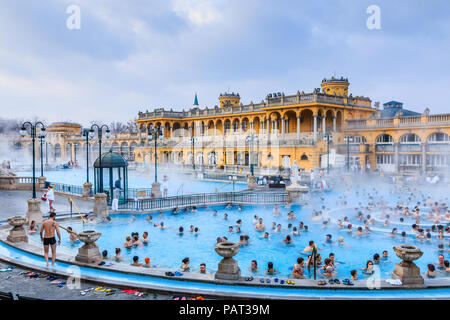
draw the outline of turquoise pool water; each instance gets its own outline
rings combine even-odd
[[[163,176],[166,175],[169,179],[167,183],[168,185],[168,196],[172,196],[185,194],[202,193],[211,193],[215,192],[216,188],[220,189],[220,192],[233,191],[233,183],[228,183],[211,181],[191,180],[187,175],[179,174],[178,175],[166,172],[158,173],[158,181],[162,183]],[[45,171],[44,174],[47,181],[81,186],[86,180],[86,171],[82,169],[68,169],[66,170]],[[151,188],[151,185],[154,181],[154,175],[150,172],[147,174],[140,174],[134,171],[128,171],[129,177],[128,188]],[[239,183],[235,183],[234,190],[241,190],[247,188],[247,184]],[[32,176],[32,172],[17,172],[16,176]],[[94,173],[91,169],[90,176],[90,181],[93,182]],[[40,175],[40,172],[36,170],[36,175]]]
[[[238,242],[240,234],[227,231],[230,225],[235,230],[236,220],[242,220],[241,233],[249,236],[249,244],[241,247],[236,257],[244,275],[250,274],[249,267],[252,260],[257,260],[260,270],[257,274],[262,274],[269,261],[273,262],[275,267],[279,272],[278,276],[288,276],[298,257],[308,258],[302,252],[310,240],[315,240],[323,260],[334,252],[337,263],[337,276],[342,279],[350,277],[350,270],[357,269],[360,279],[367,278],[360,269],[377,253],[382,256],[382,250],[387,250],[389,257],[378,265],[382,278],[389,278],[395,264],[400,261],[392,250],[394,246],[403,243],[418,245],[425,254],[416,263],[425,272],[427,264],[437,262],[439,253],[443,254],[447,260],[450,252],[438,250],[438,244],[442,243],[448,249],[448,233],[445,239],[438,239],[434,233],[430,241],[416,239],[414,234],[408,234],[403,240],[400,235],[392,238],[388,236],[392,226],[386,228],[380,224],[369,227],[374,229],[369,235],[357,236],[337,227],[333,220],[342,219],[347,216],[353,225],[364,224],[355,218],[355,208],[360,204],[365,207],[370,200],[369,194],[377,200],[381,195],[385,201],[395,205],[399,200],[413,208],[418,199],[408,200],[409,194],[398,195],[386,189],[379,191],[361,191],[357,195],[354,191],[332,192],[315,197],[308,206],[301,207],[297,206],[290,208],[295,212],[296,220],[287,220],[288,209],[280,207],[281,215],[277,216],[273,214],[271,206],[265,207],[261,206],[245,207],[240,212],[235,205],[231,210],[223,207],[198,208],[198,212],[181,213],[174,215],[169,212],[152,214],[153,219],[152,223],[147,222],[145,215],[137,215],[135,220],[131,223],[131,214],[112,215],[112,224],[84,225],[79,221],[61,223],[66,227],[70,225],[76,231],[94,229],[103,233],[98,243],[101,250],[107,250],[109,255],[113,255],[116,247],[121,247],[124,263],[130,263],[133,256],[138,255],[141,261],[148,256],[154,265],[177,270],[181,265],[181,260],[186,257],[190,258],[192,268],[198,270],[200,263],[206,263],[208,269],[214,272],[220,259],[214,250],[217,237],[226,237],[231,241]],[[130,249],[122,248],[126,236],[137,231],[141,236],[144,231],[148,231],[150,241],[149,245]],[[271,239],[261,239],[262,233],[255,230],[253,221],[255,215],[262,218]],[[78,245],[70,244],[67,233],[62,231],[64,249],[76,256]],[[299,236],[292,235],[292,228],[287,229],[289,223],[298,227],[300,220],[308,227],[308,231],[301,232]],[[321,217],[313,217],[312,210],[319,210],[323,207],[330,209],[328,213]],[[281,242],[290,233],[294,243],[288,245]],[[273,222],[282,226],[281,232],[274,232],[271,226]],[[191,225],[200,229],[199,235],[195,235],[189,231]],[[326,234],[332,234],[333,244],[325,243]],[[331,221],[325,229],[322,221],[329,215]],[[401,230],[411,231],[410,225],[396,226]],[[344,238],[345,245],[338,245],[337,240],[340,235]],[[153,225],[162,222],[167,227],[162,230]],[[184,235],[176,235],[180,226],[184,227]],[[312,277],[312,273],[305,269],[305,277]],[[382,215],[376,210],[372,210],[372,216]],[[30,239],[37,243],[39,240],[36,234]],[[343,200],[347,201],[347,208],[341,208]],[[438,277],[446,276],[446,272],[439,272]],[[213,209],[217,209],[217,215],[213,215]],[[224,221],[224,214],[228,214],[228,219]],[[440,195],[435,190],[433,196]]]

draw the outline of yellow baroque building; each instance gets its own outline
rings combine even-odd
[[[178,111],[159,109],[149,112],[140,112],[137,121],[141,132],[145,132],[149,128],[160,128],[164,133],[164,138],[158,151],[158,158],[163,162],[189,165],[194,160],[197,165],[231,168],[229,167],[246,168],[251,162],[257,167],[270,167],[274,168],[291,166],[296,159],[299,166],[309,170],[320,165],[320,157],[327,149],[327,144],[323,139],[326,133],[331,133],[336,142],[341,139],[348,119],[361,119],[370,117],[376,110],[371,107],[371,99],[348,94],[349,81],[343,78],[331,78],[322,80],[321,89],[317,88],[311,93],[298,92],[293,95],[286,96],[282,93],[268,94],[264,100],[256,104],[252,102],[246,105],[240,104],[240,96],[236,93],[224,93],[219,96],[219,107],[199,109],[196,95],[193,107],[189,110]],[[152,161],[154,149],[150,144],[148,148],[141,148],[135,160],[144,162]]]
[[[219,96],[219,106],[200,108],[195,94],[193,107],[188,110],[176,111],[156,107],[153,111],[139,112],[137,120],[139,132],[114,135],[102,144],[102,150],[111,150],[121,153],[130,161],[142,164],[147,164],[155,161],[155,146],[148,134],[148,129],[157,128],[163,132],[163,137],[157,141],[158,163],[180,165],[191,167],[195,165],[197,170],[216,170],[220,168],[228,172],[248,173],[250,164],[254,165],[256,174],[263,174],[291,166],[295,160],[305,171],[328,165],[320,161],[329,152],[344,155],[349,167],[392,172],[406,172],[426,174],[438,171],[447,172],[450,162],[450,114],[431,115],[429,110],[419,113],[405,109],[402,103],[393,101],[384,104],[382,109],[366,97],[349,94],[349,79],[333,77],[322,81],[321,86],[308,93],[298,91],[291,96],[280,92],[268,94],[260,103],[241,104],[239,93],[224,93]],[[96,140],[89,142],[89,149],[80,131],[81,125],[69,123],[54,123],[49,128],[47,145],[50,162],[78,161],[84,157],[88,149],[92,160],[98,156],[98,144]],[[26,140],[14,142],[22,147]]]

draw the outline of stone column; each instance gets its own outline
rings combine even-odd
[[[426,169],[427,171],[426,162],[426,142],[424,142],[420,145],[422,145],[422,164],[421,162],[422,170],[422,175],[426,175]]]
[[[251,176],[251,174],[248,178],[248,189],[256,189],[257,187],[257,185],[256,176]]]
[[[146,125],[145,140],[145,144],[148,145],[148,130],[149,124]]]
[[[395,173],[399,173],[399,147],[398,143],[394,143],[394,161],[395,169]]]
[[[333,131],[336,131],[336,116],[333,116]]]
[[[325,133],[326,131],[326,114],[324,114],[322,120],[322,132]]]
[[[107,195],[104,193],[98,193],[94,195],[95,199],[94,209],[93,211],[96,216],[108,216],[108,210],[107,199]]]
[[[268,117],[266,120],[266,125],[267,123],[266,128],[266,132],[269,136],[270,132],[270,120]]]
[[[83,184],[83,192],[82,196],[86,198],[87,197],[89,197],[91,188],[92,188],[93,184],[89,182],[87,182]]]
[[[281,131],[282,137],[284,140],[285,134],[285,119],[283,118],[281,118],[281,124],[282,126]]]
[[[168,128],[170,128],[170,138],[173,138],[173,126],[172,125]]]
[[[44,221],[43,220],[41,209],[41,199],[36,198],[31,198],[27,200],[28,206],[28,210],[26,214],[27,222],[29,224],[33,221],[37,222],[36,223],[36,224],[40,224]]]
[[[317,120],[318,116],[319,115],[315,114],[313,116],[313,128],[314,142],[317,142]]]
[[[139,145],[140,146],[142,139],[141,132],[141,128],[139,125],[138,129],[138,133]]]
[[[162,196],[160,185],[160,183],[159,182],[156,182],[152,183],[152,191],[153,197],[157,198],[161,198]],[[195,158],[194,154],[193,157]],[[195,159],[194,160],[195,162]]]
[[[300,139],[300,131],[301,133],[300,126],[300,115],[297,115],[297,139]]]
[[[42,191],[45,189],[45,185],[46,179],[45,177],[38,177],[39,185],[39,190]]]
[[[214,124],[214,136],[217,136],[217,129],[215,121]]]

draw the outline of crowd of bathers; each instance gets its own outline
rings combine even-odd
[[[325,197],[317,196],[315,206],[321,209],[311,209],[311,223],[320,225],[320,229],[327,229],[334,224],[343,234],[337,236],[336,246],[350,248],[352,246],[344,241],[345,234],[355,237],[367,236],[371,234],[372,228],[378,224],[385,229],[395,224],[391,231],[386,233],[388,237],[403,239],[414,237],[418,241],[431,242],[437,240],[440,253],[437,263],[428,263],[425,275],[430,278],[434,277],[440,273],[450,275],[449,261],[445,259],[444,254],[450,251],[450,246],[445,246],[445,237],[450,234],[450,212],[447,198],[434,199],[430,196],[426,196],[419,190],[414,190],[407,194],[399,195],[394,205],[390,206],[377,189],[367,190],[363,188],[348,189],[336,199],[336,207],[347,209],[348,214],[337,218],[331,216],[332,211],[326,207]],[[306,271],[316,270],[317,274],[326,278],[336,278],[338,274],[338,265],[342,263],[337,261],[334,253],[329,253],[327,257],[323,258],[317,245],[312,239],[301,253],[304,257],[298,257],[290,270],[290,276],[298,279],[311,276],[305,276]],[[270,240],[272,235],[283,233],[281,243],[292,246],[296,237],[307,234],[309,229],[302,220],[298,222],[294,212],[290,209],[290,205],[286,204],[287,214],[285,227],[273,221],[268,228],[264,223],[264,218],[254,214],[252,222],[255,230],[261,235],[256,238]],[[125,242],[121,248],[115,248],[115,255],[111,258],[105,249],[102,253],[103,259],[113,259],[117,262],[122,262],[122,248],[129,250],[148,245],[149,241],[148,232],[144,231],[141,235],[135,231],[125,237]],[[372,275],[380,265],[389,260],[388,251],[383,249],[380,256],[377,252],[361,268],[351,270],[349,276],[351,280],[358,280],[358,270],[365,275]],[[250,236],[242,232],[243,219],[237,219],[235,223],[228,223],[228,234],[239,234],[239,245],[244,246],[250,245]],[[142,263],[138,255],[133,255],[131,265],[151,268],[150,257],[145,257]],[[265,275],[275,275],[279,273],[275,266],[275,261],[267,261],[267,268],[263,269]],[[149,224],[158,229],[166,229],[164,222],[154,223],[152,214],[147,214],[146,219]],[[327,233],[322,245],[330,248],[335,242],[333,234]],[[186,272],[191,270],[189,257],[184,257],[181,262],[180,270]],[[258,262],[254,258],[248,270],[253,273],[259,273]],[[71,243],[79,242],[77,234],[68,226]],[[190,225],[188,232],[195,236],[201,234],[198,226]],[[273,218],[282,217],[281,211],[276,204],[272,211]],[[355,197],[359,202],[355,208],[349,208],[349,199]],[[181,209],[185,212],[197,212],[197,208],[194,206]],[[36,232],[39,228],[33,221],[30,226],[30,233]],[[227,235],[216,238],[216,243],[228,241]],[[182,237],[185,232],[184,226],[180,226],[176,234]],[[198,270],[202,273],[206,273],[206,263],[201,263]],[[228,212],[223,212],[223,222],[229,222]],[[180,209],[176,208],[171,211],[173,215],[180,213]],[[137,216],[133,213],[130,222],[134,222]],[[219,213],[214,209],[211,214],[216,217]],[[411,226],[410,231],[399,229]],[[225,209],[231,209],[233,205],[227,204]],[[241,211],[243,206],[239,205],[237,210]],[[158,216],[163,217],[165,213],[161,212]],[[110,218],[103,222],[112,222]]]

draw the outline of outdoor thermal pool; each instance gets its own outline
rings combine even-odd
[[[210,271],[215,271],[221,258],[214,251],[217,237],[227,237],[229,241],[238,242],[241,234],[249,235],[249,244],[242,246],[235,258],[239,263],[243,275],[250,275],[249,267],[252,260],[257,260],[259,267],[258,274],[262,274],[269,261],[273,262],[281,277],[288,276],[298,257],[308,258],[302,252],[310,240],[315,240],[323,260],[334,252],[336,258],[338,278],[350,278],[350,270],[357,269],[360,280],[366,278],[361,269],[377,253],[381,256],[384,249],[390,256],[379,264],[382,278],[390,278],[395,264],[401,260],[393,252],[393,247],[402,243],[418,245],[425,254],[415,263],[425,272],[427,264],[437,262],[438,255],[442,253],[449,259],[449,252],[437,249],[440,242],[448,249],[448,233],[444,239],[438,239],[434,232],[430,241],[416,239],[415,234],[410,233],[411,228],[408,224],[396,227],[409,233],[402,239],[400,235],[390,238],[389,233],[394,226],[385,227],[377,221],[370,234],[359,236],[337,227],[335,221],[347,216],[354,225],[364,225],[355,218],[355,207],[364,206],[370,201],[371,196],[377,200],[380,196],[393,207],[399,200],[413,208],[418,199],[409,201],[410,193],[399,195],[386,188],[378,192],[361,191],[356,198],[352,190],[345,194],[334,192],[327,193],[317,197],[306,207],[292,206],[296,219],[287,220],[288,209],[280,208],[281,213],[278,217],[272,213],[273,206],[244,206],[241,212],[236,205],[229,209],[222,207],[198,208],[197,212],[184,212],[174,215],[170,212],[152,213],[152,222],[148,223],[146,215],[137,214],[133,222],[131,213],[113,214],[111,224],[100,223],[84,225],[78,220],[61,222],[64,227],[70,226],[77,232],[84,230],[94,229],[103,233],[97,243],[101,250],[107,250],[109,256],[113,256],[116,248],[121,248],[125,264],[129,264],[134,256],[138,256],[142,262],[145,257],[149,257],[153,266],[177,270],[182,264],[181,260],[186,257],[190,258],[192,269],[198,270],[200,263],[205,263]],[[136,231],[141,236],[144,231],[149,232],[149,245],[130,249],[122,248],[125,241],[125,237]],[[70,244],[67,232],[62,231],[64,251],[76,256],[79,244]],[[271,239],[261,239],[263,233],[255,230],[254,215],[262,218]],[[308,227],[308,231],[301,231],[299,236],[292,235],[292,228],[298,227],[301,220]],[[321,210],[322,206],[329,209],[326,214],[319,216],[312,216],[312,210]],[[272,221],[282,226],[281,232],[272,231]],[[234,233],[238,219],[242,220],[241,233]],[[188,230],[191,225],[199,228],[200,232],[196,236]],[[282,243],[288,233],[293,238],[293,244]],[[39,235],[32,235],[29,241],[39,244]],[[332,243],[325,243],[326,234],[332,234]],[[344,238],[345,245],[339,245],[337,240],[340,235]],[[330,216],[330,223],[325,228],[322,221]],[[184,235],[176,234],[181,225],[184,229]],[[166,226],[164,230],[153,225],[162,223]],[[305,269],[305,277],[311,277],[313,273]],[[438,272],[438,277],[445,277],[447,272]],[[339,203],[343,201],[348,201],[345,209]],[[375,216],[383,214],[373,210],[371,215]],[[229,226],[233,226],[233,233],[228,231]],[[224,221],[224,214],[228,214],[228,219]],[[391,217],[393,223],[399,217]],[[217,215],[213,214],[213,209],[217,209]],[[290,222],[293,227],[288,228]]]

